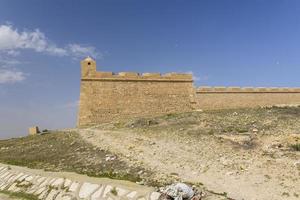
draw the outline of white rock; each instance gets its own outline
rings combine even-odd
[[[46,200],[54,200],[57,195],[59,191],[55,190],[51,190],[47,197],[46,196]]]
[[[295,167],[300,167],[300,159],[298,162],[297,160],[294,164]]]
[[[2,168],[0,171],[0,175],[6,172],[8,170],[6,168]]]
[[[56,200],[68,200],[76,199],[69,195],[65,195],[63,196],[59,199],[58,198],[57,196]]]
[[[8,171],[4,173],[0,176],[1,179],[8,175],[10,173]]]
[[[0,189],[3,190],[11,185],[9,184],[11,183],[6,183],[2,185]]]
[[[158,192],[152,192],[150,196],[150,200],[158,200],[161,194]]]
[[[135,191],[131,192],[125,197],[132,198],[132,199],[136,196],[137,192]]]
[[[57,180],[55,179],[57,178],[53,178],[49,181],[49,185],[50,185]]]
[[[38,197],[39,199],[43,199],[47,196],[48,190],[44,190]]]
[[[48,178],[45,177],[41,177],[37,179],[37,185],[41,184],[43,182]]]
[[[15,175],[11,176],[11,177],[7,179],[7,182],[12,182],[16,179],[16,175]]]
[[[25,181],[32,181],[34,177],[33,176],[29,176],[25,178]]]
[[[35,195],[39,195],[45,191],[46,189],[47,191],[47,187],[42,187],[40,188],[34,192]]]
[[[98,200],[101,196],[102,193],[104,189],[104,186],[102,186],[91,196],[91,200]]]
[[[41,182],[39,186],[41,187],[49,185],[48,183],[50,179],[51,181],[51,178],[46,178],[46,180],[45,178],[43,182]]]
[[[25,180],[26,177],[30,175],[28,175],[25,174],[19,178],[18,181],[22,181]]]
[[[130,191],[117,187],[116,189],[118,197],[119,196],[123,196],[129,192]]]
[[[113,188],[111,185],[107,185],[103,193],[102,197],[106,198],[108,193],[110,193]]]
[[[81,186],[79,193],[79,197],[82,198],[87,198],[94,192],[95,192],[96,189],[100,187],[99,186],[98,184],[93,184],[86,182]]]
[[[13,191],[16,187],[17,183],[13,183],[8,189],[8,191]]]
[[[15,180],[19,179],[20,177],[24,175],[23,173],[19,173],[18,175],[17,173],[17,177],[16,175]]]
[[[72,181],[68,179],[65,179],[64,186],[65,187],[70,187],[70,186],[72,183]]]
[[[59,187],[64,183],[64,179],[63,178],[59,178],[57,179],[53,182],[52,182],[51,186],[55,187]]]
[[[9,174],[3,178],[4,181],[8,181],[13,175],[14,177],[14,174]]]
[[[79,184],[78,182],[73,182],[70,187],[69,190],[69,191],[74,192],[76,192],[77,188],[78,188]]]

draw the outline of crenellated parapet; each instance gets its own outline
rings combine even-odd
[[[152,81],[157,82],[155,81],[164,82],[193,82],[193,79],[192,74],[178,73],[168,73],[164,74],[156,73],[142,73],[142,74],[134,72],[121,72],[117,73],[109,72],[96,71],[96,62],[92,59],[88,57],[89,58],[87,58],[81,62],[81,66],[82,70],[81,80],[85,81],[86,80],[93,81],[91,80],[98,81]]]
[[[194,82],[191,74],[168,73],[167,74],[151,73],[145,73],[141,74],[133,72],[121,72],[117,73],[109,72],[103,72],[97,71],[94,75],[90,76],[86,76],[81,78],[83,80],[93,80],[98,81],[96,80],[103,81],[157,81],[178,82]]]
[[[211,87],[203,86],[196,89],[196,93],[300,93],[300,88],[296,88],[272,87]]]

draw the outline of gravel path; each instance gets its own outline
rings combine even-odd
[[[190,182],[203,184],[210,190],[220,193],[226,193],[231,198],[236,199],[255,200],[283,199],[294,200],[299,199],[300,191],[299,167],[297,163],[300,159],[300,154],[294,154],[290,157],[288,152],[271,146],[280,140],[285,140],[280,136],[269,137],[259,136],[255,138],[257,145],[254,149],[245,149],[236,144],[249,142],[254,138],[250,135],[245,134],[235,135],[200,135],[196,137],[192,137],[185,134],[166,132],[162,131],[155,133],[142,134],[137,131],[107,131],[89,128],[91,129],[81,129],[79,132],[84,139],[94,145],[108,150],[113,152],[130,165],[139,165],[154,172],[153,178],[159,181],[181,180]]]

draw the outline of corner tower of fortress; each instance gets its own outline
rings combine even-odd
[[[92,57],[89,57],[85,58],[85,59],[81,61],[81,77],[91,77],[95,76],[96,72],[96,61],[91,58]]]
[[[88,57],[81,61],[81,74],[80,95],[78,120],[77,127],[82,127],[118,120],[124,120],[137,117],[151,117],[171,113],[185,112],[192,111],[195,107],[196,102],[195,97],[196,95],[191,74],[170,73],[161,75],[160,73],[149,73],[139,74],[135,72],[120,72],[116,74],[109,72],[105,72],[97,71],[96,66],[96,61]]]

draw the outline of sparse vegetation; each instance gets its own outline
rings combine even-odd
[[[38,197],[34,196],[36,195],[29,194],[22,192],[14,192],[4,191],[0,191],[0,193],[7,195],[12,198],[14,199],[25,200],[38,200]]]
[[[114,195],[117,196],[118,194],[117,189],[116,191],[116,187],[113,187],[110,192]]]
[[[295,161],[278,163],[273,161],[283,155],[287,160],[296,158],[300,147],[299,139],[300,121],[300,108],[274,108],[233,109],[171,114],[159,117],[135,119],[101,124],[79,134],[75,132],[50,132],[32,137],[20,138],[0,141],[0,162],[10,164],[21,165],[33,168],[41,168],[53,171],[71,171],[96,177],[106,177],[133,181],[142,184],[159,187],[190,176],[192,170],[196,177],[199,171],[203,174],[209,173],[209,179],[218,180],[226,175],[248,179],[247,170],[253,170],[261,171],[262,175],[267,181],[261,184],[278,181],[276,177],[285,176],[295,177],[295,171],[290,169],[295,165],[289,165]],[[204,179],[199,183],[190,183],[205,189],[205,185],[210,181]],[[228,193],[209,193],[226,197]],[[281,169],[272,171],[268,170],[264,166]],[[165,171],[165,165],[173,169],[169,173]],[[211,173],[215,166],[219,171]],[[112,195],[117,192],[115,188],[111,190]],[[250,187],[255,180],[246,184]],[[289,193],[294,195],[294,191],[290,188]],[[279,184],[276,188],[281,189]],[[256,166],[261,166],[258,170]]]
[[[117,159],[110,161],[105,160],[106,155],[111,153],[92,146],[83,141],[77,133],[73,132],[53,132],[49,134],[38,135],[35,137],[28,137],[5,140],[0,140],[0,162],[12,165],[26,166],[32,168],[44,169],[50,171],[71,171],[96,177],[105,177],[132,181],[136,182],[141,180],[137,172],[143,169],[139,167],[129,167],[123,162]]]
[[[300,151],[300,143],[298,143],[290,145],[292,149],[296,151]]]

